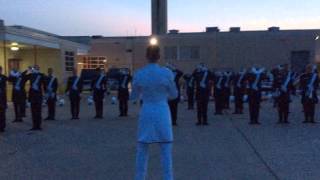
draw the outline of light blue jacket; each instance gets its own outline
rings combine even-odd
[[[168,106],[168,100],[177,98],[178,94],[174,79],[173,73],[169,69],[162,67],[157,64],[150,63],[146,66],[135,73],[132,84],[131,100],[142,100],[143,102],[142,108],[140,112],[139,118],[138,133],[138,142],[145,143],[155,143],[172,142],[173,140],[172,125],[169,107]]]

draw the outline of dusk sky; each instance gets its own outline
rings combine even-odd
[[[149,35],[151,30],[151,6],[150,0],[0,0],[0,19],[5,20],[6,25],[23,25],[61,35],[95,35],[114,36],[137,35]],[[221,30],[227,30],[232,26],[239,26],[244,30],[264,30],[271,26],[279,26],[283,29],[320,29],[320,0],[314,0],[227,0],[168,0],[169,5],[169,29],[178,29],[183,32],[204,31],[206,26],[219,26]]]

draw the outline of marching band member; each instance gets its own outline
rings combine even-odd
[[[6,125],[6,118],[7,100],[7,82],[8,78],[4,75],[3,74],[3,69],[1,65],[0,68],[0,133],[3,133],[5,131]]]
[[[235,77],[233,81],[233,92],[235,99],[235,112],[232,114],[243,114],[243,101],[246,89],[246,79],[245,81],[246,74],[246,70],[244,69],[238,73]]]
[[[97,71],[97,75],[92,81],[91,85],[91,89],[93,92],[93,99],[95,104],[96,114],[95,119],[103,119],[103,103],[105,95],[105,93],[107,89],[107,80],[106,75],[103,69],[97,68],[96,71]]]
[[[129,91],[129,83],[131,82],[132,78],[128,70],[122,70],[119,79],[118,95],[119,105],[120,117],[124,117],[128,116],[128,109]]]
[[[178,97],[178,93],[173,73],[169,70],[158,65],[158,62],[160,58],[160,48],[157,46],[148,46],[146,55],[150,63],[135,73],[132,84],[133,88],[131,99],[136,100],[142,99],[143,101],[142,108],[140,112],[138,131],[138,138],[136,162],[136,180],[143,180],[146,178],[148,161],[149,147],[150,145],[155,143],[160,145],[161,149],[161,159],[164,179],[169,180],[173,180],[172,159],[172,145],[173,139],[172,124],[170,112],[168,105],[168,99],[175,99]]]
[[[209,125],[208,122],[207,112],[208,110],[208,106],[211,90],[210,81],[212,77],[212,75],[210,71],[206,68],[204,64],[200,64],[195,71],[193,75],[195,79],[196,92],[197,110],[197,119],[198,121],[196,125],[198,126],[203,125]]]
[[[284,65],[281,71],[278,72],[274,78],[273,85],[274,94],[277,101],[276,105],[278,109],[279,119],[279,124],[284,123],[289,123],[288,119],[289,113],[289,105],[291,101],[291,95],[293,88],[293,78],[292,80],[293,73],[288,69],[288,65]]]
[[[274,84],[274,80],[277,79],[275,78],[279,76],[281,71],[282,71],[283,68],[282,65],[277,65],[276,67],[271,70],[270,78],[271,77],[272,77],[271,80],[272,80],[272,84]],[[278,104],[278,96],[275,94],[273,96],[273,106],[274,108],[278,107],[277,102]],[[276,92],[272,92],[274,93]]]
[[[48,75],[46,78],[46,84],[45,88],[46,94],[46,98],[48,109],[48,117],[44,120],[55,120],[55,113],[57,97],[58,83],[58,82],[57,78],[53,76],[53,70],[54,69],[50,68],[48,70]]]
[[[306,68],[305,74],[303,74],[300,78],[300,84],[302,92],[302,97],[301,101],[303,105],[305,119],[304,123],[315,123],[315,118],[314,120],[315,112],[315,106],[318,102],[317,91],[319,84],[318,71],[317,73],[316,67],[312,65],[308,65]]]
[[[83,82],[82,78],[77,75],[77,71],[75,68],[73,71],[73,76],[72,76],[68,78],[66,92],[69,97],[70,101],[71,112],[72,116],[71,120],[79,120],[80,105],[81,95],[83,87]]]
[[[265,78],[266,80],[265,69],[263,68],[252,67],[250,72],[247,75],[246,79],[249,86],[248,93],[249,106],[250,118],[250,124],[254,125],[258,125],[260,124],[259,121],[260,105],[262,98],[261,91],[262,93],[261,83]]]
[[[223,86],[222,95],[223,93],[223,109],[230,109],[230,104],[231,88],[231,84],[233,76],[233,73],[229,71],[225,71],[227,72],[224,72],[224,76],[225,80]]]
[[[188,74],[184,75],[185,84],[187,97],[188,99],[188,110],[193,110],[194,108],[194,98],[195,84],[195,80],[194,76],[191,75],[191,74]]]
[[[183,75],[183,72],[177,69],[174,65],[171,64],[167,64],[167,68],[171,70],[173,72],[174,78],[178,92],[178,95],[176,99],[170,100],[168,101],[170,109],[172,120],[172,124],[175,126],[177,126],[177,119],[178,109],[178,105],[180,101],[180,80]]]
[[[30,85],[29,94],[28,98],[31,105],[31,111],[33,124],[33,128],[29,130],[35,131],[42,130],[41,126],[42,118],[42,110],[43,96],[43,92],[45,84],[45,78],[44,74],[40,73],[40,67],[36,64],[33,68],[29,68],[30,73],[26,75],[27,82],[28,81],[30,81]]]
[[[223,107],[224,109],[223,89],[223,85],[225,81],[223,74],[221,71],[217,71],[215,74],[214,79],[214,90],[215,108],[215,115],[222,115]]]
[[[25,117],[26,101],[27,96],[26,94],[25,87],[26,79],[26,75],[28,71],[21,73],[15,69],[13,69],[10,73],[8,80],[12,83],[12,100],[14,107],[15,116],[15,120],[12,122],[21,122],[23,121],[23,117]]]

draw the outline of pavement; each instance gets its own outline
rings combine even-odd
[[[173,151],[175,180],[303,180],[320,180],[320,155],[320,124],[302,124],[303,119],[302,106],[296,98],[291,107],[290,125],[277,125],[277,112],[272,107],[272,102],[264,102],[262,106],[261,119],[262,126],[249,126],[247,106],[244,115],[232,115],[231,110],[224,116],[213,116],[214,104],[209,104],[209,127],[195,127],[196,115],[195,111],[186,110],[187,103],[181,103],[179,109],[179,126],[173,129],[175,138]],[[109,100],[105,102],[105,120],[94,120],[94,107],[86,104],[83,99],[81,110],[81,121],[71,121],[68,104],[57,108],[57,121],[43,121],[43,132],[29,132],[31,125],[30,117],[22,124],[11,123],[13,116],[11,107],[8,111],[8,124],[7,132],[0,135],[0,180],[120,180],[129,180],[134,179],[137,120],[140,106],[130,104],[129,118],[119,118],[117,105],[111,105]],[[161,180],[161,168],[158,145],[152,145],[150,155],[148,180]],[[316,118],[320,122],[319,111]]]

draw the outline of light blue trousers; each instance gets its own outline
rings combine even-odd
[[[149,144],[142,143],[138,143],[137,146],[136,165],[136,175],[135,180],[144,180],[146,179],[148,163],[148,154]],[[173,180],[172,161],[172,143],[160,143],[161,153],[162,172],[164,180]]]

